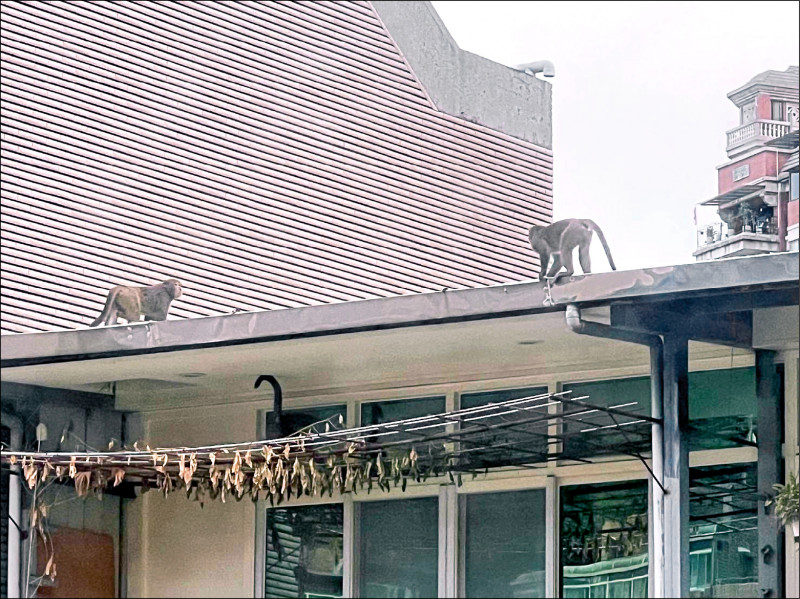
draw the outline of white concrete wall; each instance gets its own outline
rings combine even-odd
[[[255,508],[250,499],[206,502],[202,508],[197,502],[187,500],[183,490],[166,497],[156,491],[151,491],[133,501],[127,512],[128,588],[128,597],[249,597],[253,595]],[[151,414],[146,417],[144,430],[147,441],[151,446],[197,445],[252,440],[256,438],[256,406],[238,407],[216,406],[199,411],[191,408]]]

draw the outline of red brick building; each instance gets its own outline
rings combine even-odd
[[[721,223],[700,228],[698,232],[698,249],[693,253],[698,260],[798,249],[798,66],[793,66],[784,71],[767,71],[756,76],[743,86],[729,93],[728,97],[739,109],[741,124],[728,132],[726,149],[729,161],[718,167],[718,195],[702,204],[717,206]]]

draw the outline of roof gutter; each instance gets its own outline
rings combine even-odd
[[[659,335],[638,332],[621,329],[600,323],[581,320],[580,309],[574,304],[568,304],[566,308],[566,324],[574,332],[578,334],[622,341],[647,346],[650,350],[651,408],[651,416],[659,421],[652,424],[652,474],[656,481],[664,481],[663,449],[663,429],[661,424],[663,416],[663,376],[664,372],[663,351],[663,341]],[[664,524],[663,519],[664,491],[660,484],[650,484],[649,506],[650,556],[650,577],[652,588],[649,596],[664,597]]]

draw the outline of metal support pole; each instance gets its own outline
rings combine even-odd
[[[656,598],[666,597],[664,579],[664,492],[661,486],[664,480],[663,403],[663,347],[660,343],[650,346],[651,398],[651,416],[661,422],[652,424],[652,470],[654,479],[649,481],[650,550],[649,573],[649,596]]]
[[[652,466],[651,470],[652,478],[649,483],[648,506],[649,555],[648,578],[648,596],[658,598],[678,596],[667,592],[665,581],[665,526],[664,458],[665,454],[664,419],[664,383],[666,375],[664,369],[664,345],[659,335],[629,331],[612,327],[601,323],[583,321],[578,306],[568,305],[566,311],[566,322],[570,329],[579,334],[612,339],[644,345],[650,347],[651,417],[656,420],[652,424]],[[684,339],[684,379],[688,381],[688,341]],[[688,506],[688,449],[686,449],[686,497]],[[686,417],[688,423],[688,383],[684,384],[686,409]],[[685,523],[688,528],[688,511]],[[688,539],[685,551],[688,555]],[[688,593],[688,571],[686,575]]]
[[[664,497],[664,527],[663,531],[664,547],[664,597],[689,597],[689,455],[686,431],[688,427],[688,339],[684,336],[669,334],[664,336],[664,392],[663,396],[664,424],[663,430],[664,464],[664,481],[667,493]]]
[[[759,498],[758,523],[758,578],[761,597],[783,597],[783,545],[782,532],[778,524],[772,507],[764,509],[764,500],[774,494],[773,484],[781,482],[782,459],[781,450],[781,437],[780,382],[774,359],[774,352],[769,350],[756,350],[756,379],[758,406],[758,462],[757,471]]]

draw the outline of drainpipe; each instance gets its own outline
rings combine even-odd
[[[663,341],[659,335],[624,330],[600,323],[583,321],[578,306],[568,304],[566,310],[566,323],[573,332],[584,335],[611,339],[648,346],[650,351],[651,395],[651,416],[660,420],[663,418]],[[652,491],[650,497],[650,593],[650,597],[664,597],[665,590],[664,581],[664,492],[660,485],[651,481],[650,487]],[[664,480],[663,452],[663,429],[661,424],[652,423],[652,466],[653,476],[660,482]]]
[[[10,467],[11,473],[9,480],[8,505],[8,540],[7,583],[7,593],[9,598],[20,598],[20,578],[21,538],[19,526],[21,525],[21,475],[19,465],[15,464]],[[10,428],[10,449],[19,450],[22,446],[22,439],[23,427],[19,418],[3,412],[1,416],[3,425]]]

